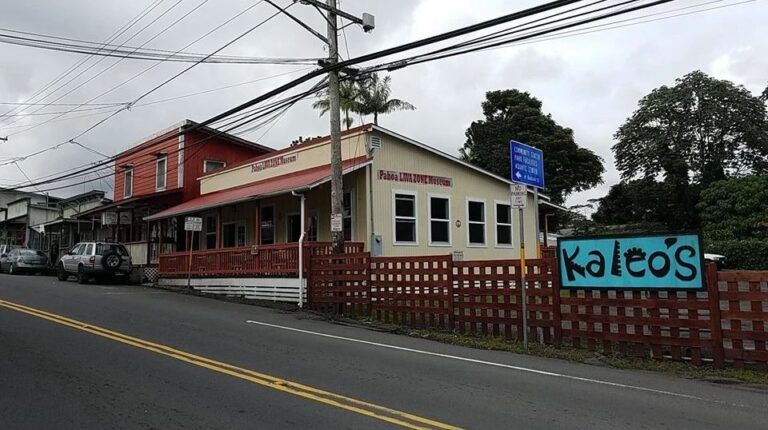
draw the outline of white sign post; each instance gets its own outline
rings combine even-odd
[[[189,232],[189,248],[188,271],[188,278],[187,289],[191,288],[191,279],[192,257],[192,252],[195,238],[194,233],[202,231],[202,225],[203,219],[200,217],[186,217],[185,220],[184,229]]]
[[[511,204],[512,208],[522,209],[527,207],[527,186],[520,184],[510,184]]]
[[[331,214],[331,231],[334,232],[339,232],[343,231],[343,216],[340,214]]]

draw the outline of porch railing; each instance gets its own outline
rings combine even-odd
[[[192,251],[192,264],[191,273],[192,277],[223,276],[293,277],[298,276],[298,243],[291,243],[196,251]],[[159,259],[159,265],[160,275],[164,277],[179,277],[187,275],[189,266],[189,252],[161,253]],[[304,244],[305,261],[309,261],[310,256],[329,254],[333,245],[329,242],[309,242]],[[349,242],[345,244],[345,253],[363,252],[364,244],[359,242]]]

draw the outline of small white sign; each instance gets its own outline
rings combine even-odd
[[[202,225],[203,219],[200,217],[186,217],[184,227],[185,231],[202,231]]]
[[[113,225],[117,224],[118,218],[118,216],[116,212],[105,212],[103,213],[102,214],[102,224],[105,225]]]
[[[343,231],[343,218],[342,214],[332,214],[331,217],[331,231],[334,232],[339,232]]]
[[[458,250],[452,252],[452,261],[463,261],[464,259],[464,255],[463,251]]]
[[[119,224],[122,225],[130,225],[132,220],[131,217],[131,213],[129,212],[120,212],[119,215]]]
[[[527,188],[525,185],[517,184],[510,185],[511,204],[512,208],[525,208],[527,205]]]

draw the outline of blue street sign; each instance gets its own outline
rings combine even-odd
[[[532,186],[542,189],[544,188],[544,176],[543,153],[540,149],[512,140],[511,139],[510,144],[511,170],[511,179],[515,182]]]

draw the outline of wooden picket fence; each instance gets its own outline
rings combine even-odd
[[[642,357],[691,362],[697,366],[708,362],[719,368],[728,363],[738,367],[748,363],[768,364],[768,323],[768,272],[718,272],[712,264],[706,267],[707,290],[698,292],[565,290],[560,288],[556,260],[552,258],[526,260],[526,275],[529,339],[547,345],[565,345],[592,350]],[[371,257],[368,252],[332,255],[316,255],[311,258],[308,283],[308,305],[316,310],[369,317],[382,322],[415,327],[518,339],[522,337],[522,297],[520,260],[452,261],[450,256],[394,257]]]

